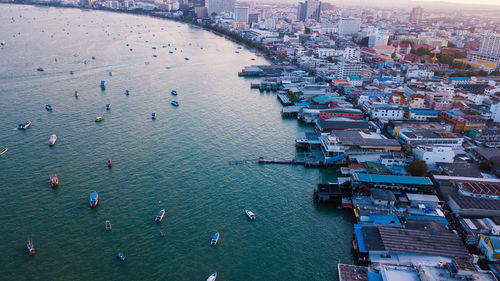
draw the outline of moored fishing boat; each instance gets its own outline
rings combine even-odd
[[[125,91],[125,95],[129,96],[127,95],[129,95],[129,90],[127,88]]]
[[[50,104],[46,104],[45,107],[46,110],[51,111],[53,110],[52,106]]]
[[[111,106],[110,104],[106,104],[106,110],[110,110]]]
[[[165,209],[163,209],[156,215],[155,220],[155,222],[159,223],[160,222],[161,222],[165,214]]]
[[[97,207],[99,201],[99,197],[97,191],[92,191],[94,192],[90,193],[89,199],[90,207]]]
[[[156,113],[153,112],[152,115],[151,115],[153,120],[156,119]]]
[[[58,187],[59,183],[59,181],[57,175],[53,174],[55,175],[51,175],[50,178],[50,183],[53,188]]]
[[[5,148],[1,151],[0,152],[0,156],[1,156],[8,152],[9,149],[7,147]]]
[[[18,127],[16,128],[23,130],[29,128],[31,124],[31,121],[27,121],[29,122],[26,122],[18,124]]]
[[[36,252],[34,244],[32,238],[28,238],[26,244],[26,248],[28,252],[28,253],[30,256],[35,254]]]
[[[123,253],[122,252],[118,252],[117,256],[121,261],[125,261],[125,257]]]
[[[105,87],[105,81],[103,80],[101,80],[100,84],[101,90],[105,90],[106,85]]]
[[[178,96],[176,95],[178,94],[176,90],[171,90],[171,94],[174,96]]]
[[[174,100],[174,101],[171,102],[172,105],[178,107],[179,105],[179,103],[178,102]]]
[[[246,215],[247,215],[250,220],[254,220],[256,218],[254,213],[248,210],[245,210]]]
[[[111,231],[112,229],[112,228],[111,224],[109,220],[106,220],[105,223],[105,227],[106,231]]]
[[[54,146],[57,140],[57,136],[54,134],[50,136],[48,143],[49,146]]]
[[[214,246],[218,243],[219,237],[220,237],[219,232],[218,232],[214,234],[211,240],[211,245]]]
[[[78,90],[77,92],[76,90],[74,94],[75,98],[78,98],[79,96]]]
[[[104,117],[100,116],[98,116],[95,120],[95,122],[100,122],[104,120]]]
[[[207,281],[215,281],[217,276],[217,272],[214,273],[208,277]]]
[[[112,161],[111,158],[108,158],[106,166],[110,168],[111,168],[113,164],[112,165]]]

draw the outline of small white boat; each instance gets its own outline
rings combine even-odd
[[[217,272],[214,273],[208,277],[207,281],[215,281],[217,276]]]
[[[248,210],[245,210],[246,215],[247,215],[250,220],[255,220],[255,218],[256,218],[254,213]]]
[[[50,146],[56,145],[55,144],[57,140],[57,136],[54,134],[50,136],[48,143],[49,147]]]

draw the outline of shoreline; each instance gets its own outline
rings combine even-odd
[[[228,32],[229,34],[222,33],[209,25],[202,25],[197,22],[190,21],[172,17],[157,15],[153,14],[158,11],[147,12],[143,11],[138,13],[126,10],[120,10],[101,8],[103,9],[97,9],[89,8],[58,5],[51,4],[43,5],[31,3],[7,2],[0,2],[0,4],[23,5],[27,6],[40,7],[52,7],[61,8],[78,9],[84,11],[100,11],[141,16],[146,16],[158,19],[168,20],[189,25],[189,26],[199,28],[212,33],[216,35],[238,44],[244,47],[249,50],[253,50],[255,54],[259,53],[262,57],[266,59],[269,64],[274,64],[273,60],[268,53],[263,52],[256,47],[251,46],[234,36],[238,34]],[[267,48],[260,43],[255,42],[258,44],[267,50]],[[232,37],[231,34],[235,34]]]

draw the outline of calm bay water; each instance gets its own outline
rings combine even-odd
[[[352,261],[350,241],[352,229],[351,214],[325,205],[317,205],[312,202],[312,193],[317,183],[336,180],[335,169],[313,169],[300,166],[246,164],[229,166],[229,160],[255,159],[260,156],[286,158],[295,157],[294,139],[297,132],[311,129],[292,119],[282,119],[279,113],[281,107],[275,95],[250,90],[250,80],[237,77],[237,72],[247,65],[268,63],[245,48],[236,54],[237,44],[189,25],[146,17],[93,11],[9,5],[0,5],[0,39],[8,42],[0,51],[0,148],[8,147],[10,151],[0,159],[0,280],[205,280],[214,271],[218,271],[218,280],[337,280],[336,263]],[[37,255],[31,258],[23,251],[27,236],[32,236],[37,247]],[[96,189],[100,196],[99,206],[92,210],[88,205],[88,194]],[[167,214],[162,224],[155,224],[153,218],[160,208],[166,208]],[[60,185],[56,190],[49,187],[48,178],[53,172],[59,176]],[[170,89],[177,89],[180,108],[171,107]],[[32,127],[25,131],[14,130],[17,123],[32,120]],[[250,222],[242,212],[247,207],[257,214],[257,220]],[[218,246],[210,247],[210,238],[217,230],[221,235]],[[50,134],[57,134],[59,142],[53,147],[47,147]],[[110,219],[113,225],[111,233],[104,230],[105,219]],[[115,256],[120,249],[128,260],[120,263]],[[108,157],[113,159],[113,169],[104,167]],[[106,80],[107,89],[100,91],[99,80]],[[93,121],[99,114],[106,118],[101,124]],[[48,113],[44,108],[47,102],[55,109]],[[151,112],[157,112],[158,120],[151,120]],[[77,100],[72,94],[76,89],[81,94]],[[166,237],[159,237],[160,229],[166,230]],[[108,102],[113,107],[109,112],[104,109]],[[130,96],[124,96],[124,89],[130,89]],[[45,72],[35,71],[42,66]]]

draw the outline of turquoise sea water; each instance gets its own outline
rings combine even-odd
[[[295,157],[294,139],[298,132],[312,129],[292,119],[282,119],[279,112],[281,106],[274,94],[250,90],[251,80],[238,77],[237,72],[247,65],[268,63],[245,48],[236,54],[237,44],[206,31],[188,25],[146,17],[95,11],[10,5],[0,6],[0,39],[8,42],[0,51],[0,148],[8,147],[10,151],[0,159],[0,280],[205,280],[213,272],[218,271],[218,280],[337,280],[337,262],[352,262],[351,247],[352,220],[350,213],[312,202],[312,193],[317,183],[336,180],[335,169],[320,169],[281,165],[227,165],[230,160],[255,159],[260,156],[289,159]],[[32,236],[38,252],[31,258],[24,251],[25,239]],[[89,208],[88,195],[95,189],[100,195],[99,207]],[[54,172],[60,178],[60,186],[53,190],[47,181]],[[154,217],[161,208],[168,210],[162,224],[154,224]],[[17,124],[28,120],[32,121],[32,127],[24,131],[13,130]],[[217,230],[221,235],[218,246],[210,247],[210,239]],[[250,222],[244,214],[245,207],[251,209],[258,217]],[[51,134],[57,134],[58,140],[54,147],[48,147],[47,142]],[[106,219],[112,220],[113,230],[107,233],[103,226]],[[115,258],[118,251],[123,251],[127,258],[124,263]],[[104,167],[109,156],[114,160],[112,170]],[[100,91],[99,80],[106,80],[107,90]],[[55,109],[50,113],[43,108],[47,102]],[[94,119],[101,114],[106,119],[96,124]],[[181,105],[176,108],[169,103],[175,98]],[[170,95],[171,88],[180,92],[176,98]],[[160,229],[166,230],[166,237],[159,237]],[[157,112],[157,120],[151,120],[151,112]],[[77,100],[72,93],[79,90],[80,96]],[[124,89],[130,89],[130,96],[124,96]],[[111,104],[111,111],[104,110],[107,103]],[[45,68],[44,72],[35,71],[39,67]]]

